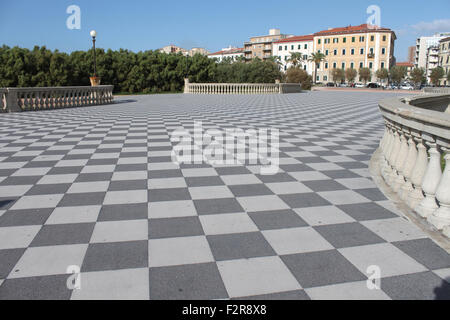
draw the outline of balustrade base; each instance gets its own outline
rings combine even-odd
[[[442,206],[440,208],[435,211],[432,215],[428,216],[427,221],[434,226],[437,230],[442,230],[446,227],[450,227],[450,207]]]

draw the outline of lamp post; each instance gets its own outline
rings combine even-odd
[[[93,46],[94,64],[94,76],[92,77],[90,77],[91,85],[94,86],[98,86],[100,83],[100,77],[97,77],[96,55],[96,47],[95,47],[97,32],[94,30],[93,29],[90,33],[90,34],[92,38]]]

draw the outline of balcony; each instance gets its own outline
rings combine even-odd
[[[368,53],[367,55],[368,59],[372,59],[375,58],[375,54],[373,53]]]

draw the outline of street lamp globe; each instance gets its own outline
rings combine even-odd
[[[97,32],[94,30],[90,31],[90,33],[91,37],[95,38],[97,36]]]

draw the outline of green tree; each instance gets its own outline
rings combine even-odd
[[[286,82],[291,83],[300,83],[302,87],[302,89],[306,90],[310,90],[311,88],[312,81],[312,77],[304,70],[298,67],[291,67],[287,70],[286,75]]]
[[[430,76],[431,83],[436,86],[439,86],[440,84],[440,80],[445,76],[445,72],[443,68],[439,66],[433,69],[432,70]]]
[[[345,78],[347,79],[348,83],[353,83],[357,76],[357,72],[356,69],[351,68],[347,68],[345,71]]]
[[[341,82],[344,78],[345,80],[345,73],[343,69],[337,68],[333,68],[331,72],[331,76],[334,83]]]
[[[311,57],[307,60],[313,62],[314,62],[314,73],[313,77],[314,79],[314,83],[317,83],[317,69],[319,64],[326,59],[326,57],[323,53],[319,52],[315,52],[317,53],[312,53]]]
[[[299,52],[290,52],[291,57],[287,60],[292,64],[293,67],[301,66],[301,65],[303,61],[303,57],[301,53]]]
[[[370,69],[364,67],[359,69],[359,77],[360,81],[364,81],[365,85],[368,81],[370,81],[372,77],[372,73]]]
[[[415,68],[411,71],[410,75],[411,79],[416,86],[422,83],[424,78],[425,72],[426,71],[422,68]]]
[[[389,78],[389,71],[385,68],[381,68],[376,71],[376,75],[377,79],[381,82],[383,82],[387,79]]]
[[[402,66],[394,66],[390,71],[390,77],[392,81],[396,84],[400,84],[403,81],[407,74],[407,70],[406,67]]]

